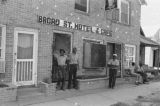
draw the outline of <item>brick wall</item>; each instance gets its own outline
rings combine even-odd
[[[73,45],[77,47],[78,48],[78,52],[80,55],[81,60],[80,61],[80,66],[82,66],[83,42],[82,37],[87,37],[93,39],[103,40],[106,42],[104,43],[111,42],[120,42],[126,44],[133,44],[137,46],[137,61],[139,61],[139,40],[140,20],[140,5],[138,1],[139,0],[132,0],[131,3],[131,24],[130,26],[118,23],[112,23],[112,27],[111,29],[113,33],[112,37],[105,36],[103,35],[99,35],[88,32],[86,32],[64,28],[53,26],[47,25],[43,25],[37,22],[37,15],[39,15],[61,19],[86,25],[92,26],[96,26],[98,24],[101,28],[105,29],[110,29],[110,27],[108,28],[108,25],[109,27],[111,21],[106,19],[106,13],[104,9],[105,5],[105,0],[102,0],[100,3],[99,0],[90,0],[90,5],[89,14],[83,14],[79,13],[74,10],[74,5],[75,1],[73,0],[40,0],[44,2],[43,3],[38,0],[8,0],[4,3],[0,3],[0,24],[5,24],[7,27],[6,50],[6,77],[7,81],[11,81],[12,77],[13,65],[13,56],[14,32],[14,28],[16,27],[20,27],[31,28],[39,30],[38,39],[38,75],[38,80],[41,80],[46,77],[50,75],[50,72],[52,68],[52,51],[51,47],[53,40],[53,30],[57,30],[70,32],[73,33]],[[85,70],[79,71],[79,75],[80,73]],[[102,73],[104,74],[104,70]]]

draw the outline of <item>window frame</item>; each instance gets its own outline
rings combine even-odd
[[[126,0],[118,0],[117,4],[118,2],[118,6],[117,6],[119,9],[119,22],[123,24],[129,25],[130,23],[130,8],[131,4],[130,6],[130,1]],[[128,4],[128,22],[127,23],[123,22],[122,23],[121,15],[122,11],[121,4],[122,2],[126,4]]]
[[[126,68],[129,68],[130,64],[129,61],[131,60],[129,58],[133,58],[133,62],[135,62],[136,59],[136,45],[126,44],[124,45],[124,49],[125,49],[124,51],[126,50],[126,47],[133,48],[134,51],[133,51],[133,55],[132,56],[126,56],[126,52],[125,52],[125,57],[128,57],[128,59],[126,59],[124,61],[127,62],[127,65],[125,64],[125,66]],[[128,62],[127,61],[128,61]]]
[[[0,24],[0,26],[2,29],[2,34],[1,45],[0,50],[1,48],[1,54],[0,61],[3,61],[1,60],[5,61],[5,56],[6,42],[6,25],[4,25]]]
[[[74,10],[77,12],[84,14],[89,14],[89,12],[90,8],[89,10],[90,4],[90,0],[87,0],[87,8],[86,6],[87,11],[86,12],[84,11],[79,10],[75,8],[76,0],[75,1],[74,6]]]
[[[84,54],[85,52],[84,47],[84,43],[87,42],[92,44],[96,44],[105,45],[106,46],[103,41],[103,40],[92,39],[88,38],[82,37],[83,43],[83,57],[82,65],[83,69],[100,69],[105,68],[105,66],[103,67],[88,67],[84,65],[85,61],[84,63],[85,59],[84,58],[85,58]]]

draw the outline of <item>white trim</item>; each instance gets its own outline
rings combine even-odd
[[[104,41],[103,40],[91,39],[93,38],[82,37],[82,40],[86,40],[90,41],[99,42],[100,44],[104,44]]]
[[[5,61],[5,56],[6,42],[6,25],[1,25],[0,23],[0,27],[2,28],[2,37],[1,41],[2,39],[1,44],[1,51],[2,49],[1,53],[2,57],[1,55],[0,60]]]
[[[37,65],[38,61],[37,63],[38,59],[38,30],[34,29],[25,28],[17,27],[15,28],[14,29],[14,48],[13,52],[14,50],[13,55],[14,58],[13,63],[13,73],[12,77],[13,81],[12,79],[13,84],[18,85],[16,86],[27,85],[36,84],[37,86]],[[32,73],[33,78],[31,82],[27,81],[26,82],[24,81],[20,82],[16,82],[16,61],[18,60],[17,57],[17,47],[18,33],[22,33],[33,34],[34,38],[33,51],[33,75]]]
[[[126,47],[130,47],[134,48],[134,52],[133,56],[127,56],[129,57],[133,57],[133,62],[135,62],[136,54],[136,46],[134,45],[129,44],[125,44],[125,49]],[[126,57],[126,54],[125,55]],[[127,67],[128,67],[128,66],[127,65]]]
[[[87,0],[87,12],[85,13],[89,13],[89,4],[90,0]]]
[[[65,34],[70,36],[70,44],[71,42],[70,49],[70,53],[72,53],[73,43],[73,33],[71,32],[63,31],[57,30],[53,30],[53,35],[54,33],[58,33],[62,34],[60,33]]]

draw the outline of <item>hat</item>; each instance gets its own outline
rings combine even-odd
[[[60,49],[60,52],[64,52],[65,54],[65,50],[64,49]]]
[[[117,57],[117,54],[113,54],[113,56]]]

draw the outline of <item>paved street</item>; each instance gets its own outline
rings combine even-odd
[[[146,96],[156,92],[160,91],[160,82],[153,82],[153,83],[137,86],[125,87],[125,85],[122,87],[121,88],[117,87],[118,88],[105,91],[98,93],[92,94],[81,96],[77,96],[69,98],[68,98],[61,100],[49,102],[37,104],[29,105],[32,106],[109,106],[118,102],[123,102],[132,103],[132,102],[134,103],[136,98],[139,96]]]

